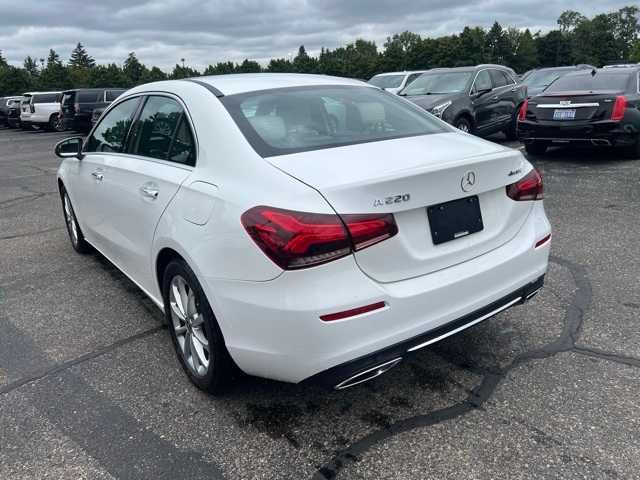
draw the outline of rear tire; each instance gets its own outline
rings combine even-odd
[[[90,245],[86,241],[78,222],[69,197],[66,190],[62,190],[62,202],[63,212],[67,229],[72,246],[77,253],[84,254],[89,253],[92,249]]]
[[[183,369],[193,384],[202,390],[212,394],[220,394],[231,380],[236,367],[226,348],[222,334],[209,303],[193,271],[182,259],[175,259],[168,264],[163,274],[162,287],[165,314],[174,346]]]
[[[62,131],[58,129],[58,114],[52,114],[47,125],[47,130],[52,131]]]
[[[548,144],[538,141],[533,141],[535,142],[525,144],[525,149],[528,154],[535,155],[542,155],[547,152]]]

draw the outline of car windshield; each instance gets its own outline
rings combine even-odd
[[[465,88],[472,76],[472,72],[447,72],[435,73],[424,74],[411,83],[408,87],[403,90],[400,94],[409,96],[418,95],[443,94],[448,94],[462,92]]]
[[[583,91],[604,90],[625,91],[629,80],[629,73],[608,71],[600,71],[594,75],[588,73],[577,75],[567,75],[562,77],[553,83],[547,90],[547,92],[569,91]]]
[[[404,137],[446,132],[446,128],[426,113],[391,94],[369,87],[343,86],[315,87],[294,87],[261,91],[225,96],[221,100],[253,148],[263,157],[287,154]]]
[[[529,87],[546,87],[552,84],[556,80],[563,75],[571,72],[571,70],[542,70],[540,71],[536,71],[527,76],[527,77],[521,82]]]
[[[405,74],[399,74],[397,75],[377,75],[371,78],[368,82],[370,84],[376,86],[380,88],[396,88],[400,87],[405,76]]]

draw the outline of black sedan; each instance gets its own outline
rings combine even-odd
[[[518,118],[518,137],[525,145],[527,152],[534,154],[543,154],[550,145],[591,145],[605,147],[621,147],[634,157],[640,156],[640,67],[637,68],[605,69],[575,72],[558,79],[542,94],[529,100],[521,107]]]

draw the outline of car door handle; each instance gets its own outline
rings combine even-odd
[[[102,171],[98,170],[93,172],[92,171],[92,176],[98,181],[102,181],[104,177],[104,173]]]
[[[159,194],[159,190],[149,186],[144,186],[140,187],[140,192],[145,196],[150,198],[155,199],[157,198]]]
[[[499,98],[499,96],[495,95],[497,96],[493,96],[492,99],[493,100],[498,100]]]

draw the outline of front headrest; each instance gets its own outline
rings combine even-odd
[[[356,104],[361,117],[362,121],[365,125],[369,124],[379,124],[385,122],[385,110],[383,105],[377,102],[367,102]]]

